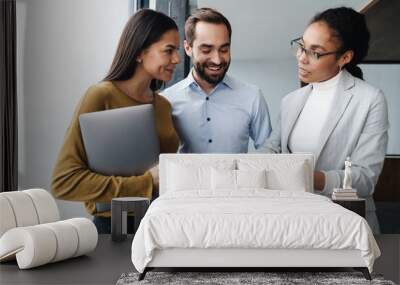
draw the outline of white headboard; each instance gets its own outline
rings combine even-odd
[[[296,154],[161,154],[159,163],[160,185],[159,193],[161,195],[165,193],[168,179],[167,170],[167,166],[169,162],[180,162],[184,161],[193,162],[208,162],[212,163],[219,160],[228,161],[232,160],[237,166],[236,162],[241,159],[270,160],[273,162],[277,161],[287,163],[297,163],[304,162],[307,166],[307,173],[308,179],[306,192],[314,192],[313,180],[314,164],[314,158],[312,153],[298,153]]]

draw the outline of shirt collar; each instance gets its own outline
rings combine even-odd
[[[198,85],[193,76],[193,68],[192,68],[189,73],[187,77],[183,80],[183,84],[181,86],[182,89],[184,89],[192,85],[198,86]],[[226,73],[222,81],[217,85],[215,89],[216,89],[218,85],[222,84],[230,88],[231,89],[233,89],[233,82],[231,77],[227,74]]]
[[[225,74],[224,79],[222,81],[223,85],[224,84],[231,89],[235,88],[234,87],[233,81],[231,77],[227,74]]]

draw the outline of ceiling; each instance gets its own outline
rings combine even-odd
[[[198,7],[211,7],[216,9],[225,15],[231,23],[233,32],[232,37],[232,57],[236,60],[240,59],[243,60],[278,60],[292,58],[289,47],[289,41],[295,38],[301,36],[308,22],[316,13],[332,7],[344,6],[351,7],[358,11],[370,1],[366,0],[251,0],[198,0]]]

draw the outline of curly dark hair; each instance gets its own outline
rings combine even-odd
[[[370,34],[366,24],[365,15],[347,7],[340,7],[329,9],[315,15],[309,24],[322,21],[328,25],[333,32],[333,35],[338,38],[341,44],[340,52],[343,53],[349,50],[352,50],[354,54],[353,59],[343,67],[354,76],[363,79],[363,74],[361,69],[357,66],[367,55],[369,47]]]

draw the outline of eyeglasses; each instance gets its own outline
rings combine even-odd
[[[320,59],[322,57],[328,55],[335,54],[339,54],[342,52],[340,51],[331,52],[323,53],[318,52],[308,49],[304,48],[303,43],[302,43],[299,41],[303,39],[302,38],[299,38],[295,39],[290,42],[292,51],[293,53],[296,57],[300,57],[303,52],[304,52],[308,59],[316,61]]]

